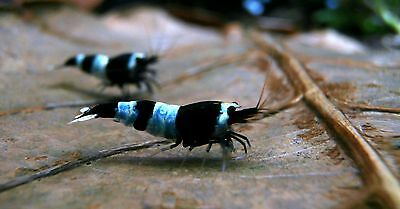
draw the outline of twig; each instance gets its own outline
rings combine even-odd
[[[243,54],[239,54],[241,55],[223,56],[208,62],[194,67],[187,70],[184,74],[162,84],[160,85],[163,87],[180,83],[186,80],[196,78],[201,75],[222,66],[236,62],[245,59],[246,56]]]
[[[363,172],[361,173],[368,188],[373,189],[379,193],[380,197],[386,208],[395,208],[400,209],[400,186],[395,176],[378,153],[371,146],[367,141],[356,129],[342,112],[335,107],[324,94],[307,73],[302,64],[282,47],[278,42],[271,37],[267,36],[262,36],[258,33],[253,33],[253,38],[258,46],[273,56],[294,85],[304,95],[304,99],[324,120],[340,137],[336,138],[350,151],[351,156]]]
[[[399,114],[400,112],[400,108],[392,107],[386,107],[378,106],[363,104],[353,104],[346,101],[342,101],[337,99],[333,97],[328,97],[332,99],[338,104],[354,110],[367,111],[377,112],[392,113]]]
[[[133,144],[128,144],[113,148],[99,151],[95,153],[74,161],[67,162],[67,163],[52,167],[42,171],[36,173],[31,175],[19,177],[10,181],[0,185],[0,193],[7,191],[16,187],[42,178],[51,176],[63,172],[70,170],[86,163],[90,162],[129,151],[134,151],[142,149],[154,147],[154,146],[164,144],[169,144],[168,140],[161,140],[157,141],[151,141],[138,144],[137,143]]]

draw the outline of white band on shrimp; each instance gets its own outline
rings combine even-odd
[[[78,67],[82,67],[83,60],[85,59],[85,55],[81,53],[79,54],[78,54],[75,56],[75,60]]]
[[[232,106],[236,108],[238,108],[241,106],[236,103],[221,103],[221,113],[218,118],[214,134],[216,136],[218,136],[225,132],[228,128],[229,129],[228,121],[229,117],[228,112],[228,108]]]
[[[129,70],[133,70],[136,66],[137,62],[137,60],[136,62],[137,58],[144,58],[145,56],[145,54],[143,53],[136,52],[138,53],[132,53],[132,54],[129,59],[128,64],[128,66],[127,66]]]
[[[137,102],[135,101],[131,101],[129,102],[119,102],[118,105],[118,109],[115,116],[115,120],[121,122],[126,125],[128,126],[133,125],[134,122],[139,114],[136,108]]]
[[[153,134],[151,135],[166,137],[164,138],[171,139],[175,139],[177,134],[176,131],[176,127],[175,122],[178,111],[180,107],[181,106],[166,104],[161,102],[157,102],[154,107],[152,116],[148,122],[146,129],[147,132]]]
[[[106,76],[106,67],[109,61],[109,58],[105,55],[98,54],[100,55],[96,55],[92,64],[91,69],[91,73],[100,78],[105,78]]]

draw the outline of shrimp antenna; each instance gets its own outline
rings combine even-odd
[[[168,35],[164,35],[165,30],[160,31],[156,36],[155,40],[154,38],[155,46],[151,48],[156,52],[154,53],[158,53],[157,56],[162,57],[166,57],[173,49],[175,47],[178,40],[178,38],[172,38],[172,41],[171,39]],[[160,28],[159,26],[158,28]]]
[[[256,107],[258,109],[260,109],[260,107],[264,106],[265,102],[266,102],[267,98],[262,101],[264,102],[261,102],[264,96],[264,93],[266,88],[267,82],[268,77],[269,79],[269,73],[266,73],[265,80],[264,78],[264,83],[262,88],[260,94]]]
[[[159,34],[159,30],[157,30],[163,26],[159,26],[159,24],[156,18],[154,17],[153,17],[149,20],[150,24],[144,25],[143,26],[144,32],[145,30],[147,50],[149,57],[155,56],[158,57],[162,57],[165,55],[161,55],[161,51],[163,50],[163,33]],[[150,27],[151,29],[148,28]]]
[[[261,106],[262,108],[265,104],[270,98],[268,96],[268,91],[264,90],[267,88],[267,82],[269,78],[271,78],[270,74],[273,73],[270,71],[272,71],[271,69],[267,69],[267,73],[265,75],[264,83],[262,88],[261,90],[260,97],[258,99],[256,107],[258,109],[262,109]],[[266,97],[265,94],[265,93],[267,93]]]
[[[155,34],[155,39],[153,39],[156,44],[154,48],[156,53],[159,53],[158,56],[163,58],[169,56],[169,55],[174,48],[176,48],[178,42],[178,38],[182,39],[181,36],[178,36],[175,31],[175,28],[171,28],[167,25],[162,23],[158,17],[158,19],[154,18],[152,19],[153,21],[156,29]]]
[[[149,55],[149,56],[153,56],[154,55],[153,52],[151,40],[149,37],[150,37],[150,32],[146,26],[147,25],[143,25],[143,29],[146,36],[145,36],[146,38],[145,39],[147,47],[146,47],[148,51]]]
[[[157,40],[159,39],[158,29],[160,28],[157,20],[156,17],[153,17],[149,20],[150,24],[146,26],[149,26],[151,29],[151,31],[148,30],[148,27],[144,26],[146,33],[146,35],[147,39],[146,39],[148,47],[149,54],[150,56],[154,56],[161,57],[161,55],[159,54],[162,48],[163,47],[159,44],[162,43],[162,39],[161,41]]]

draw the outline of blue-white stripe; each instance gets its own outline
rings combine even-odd
[[[168,139],[176,139],[177,135],[176,127],[175,122],[180,106],[167,104],[161,102],[157,102],[154,107],[152,116],[148,122],[148,124],[146,128],[146,131],[151,134],[157,136],[161,136]]]
[[[139,114],[136,108],[137,102],[135,101],[132,101],[128,102],[119,102],[118,105],[118,109],[115,116],[115,120],[122,123],[127,126],[132,126],[138,115]]]
[[[145,54],[143,53],[132,53],[129,59],[128,64],[127,66],[129,70],[131,70],[135,69],[137,62],[137,60],[136,62],[137,58],[144,58],[145,56]]]
[[[100,55],[96,55],[91,67],[91,73],[96,76],[100,78],[106,78],[106,67],[109,61],[109,58],[105,55],[104,55],[98,54]]]
[[[75,56],[75,60],[76,62],[78,67],[82,67],[83,60],[85,59],[85,55],[83,54],[78,54]]]
[[[228,112],[228,108],[232,106],[236,108],[238,108],[241,106],[236,103],[221,103],[221,107],[220,114],[217,119],[217,123],[215,129],[214,136],[218,137],[219,136],[223,135],[228,129],[229,131],[229,126],[228,121],[229,117]]]

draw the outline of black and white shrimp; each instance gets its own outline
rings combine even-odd
[[[88,120],[96,118],[112,118],[116,121],[122,123],[127,126],[133,126],[136,130],[145,131],[155,136],[160,136],[171,140],[173,144],[163,150],[173,149],[182,143],[183,147],[187,147],[191,150],[196,147],[204,145],[208,145],[207,152],[210,151],[212,144],[220,144],[224,151],[233,151],[233,139],[237,141],[243,146],[245,153],[247,153],[247,145],[251,146],[247,137],[233,131],[231,125],[238,123],[245,123],[247,119],[252,117],[260,111],[257,107],[239,110],[239,106],[237,102],[228,103],[217,101],[204,101],[181,106],[145,100],[137,101],[119,102],[97,105],[91,108],[86,107],[81,109],[82,114],[78,115],[71,123]]]
[[[103,81],[104,86],[118,86],[123,92],[126,85],[131,84],[136,85],[140,90],[144,84],[148,92],[153,93],[153,85],[157,85],[155,78],[156,70],[149,67],[149,65],[156,63],[158,60],[158,56],[153,55],[149,56],[144,53],[135,52],[137,53],[125,53],[112,57],[101,54],[92,54],[88,55],[84,54],[78,54],[69,58],[60,66],[57,68],[66,67],[78,67],[84,72],[97,77]]]
[[[247,155],[247,146],[251,146],[249,139],[245,136],[234,131],[232,127],[233,124],[244,123],[259,119],[272,113],[276,113],[279,110],[272,111],[263,107],[265,100],[260,104],[263,93],[261,93],[260,99],[255,107],[241,109],[239,104],[235,102],[205,101],[184,105],[176,105],[159,102],[144,100],[136,101],[116,102],[96,105],[90,108],[86,107],[81,109],[81,114],[76,116],[72,123],[89,120],[97,118],[113,118],[116,122],[120,122],[127,126],[133,126],[136,130],[145,131],[155,136],[163,137],[170,140],[171,145],[162,149],[163,151],[175,148],[181,144],[191,150],[196,147],[208,145],[206,151],[209,152],[213,144],[218,144],[222,147],[223,155],[223,171],[225,168],[225,160],[234,149],[233,140],[239,142]]]

